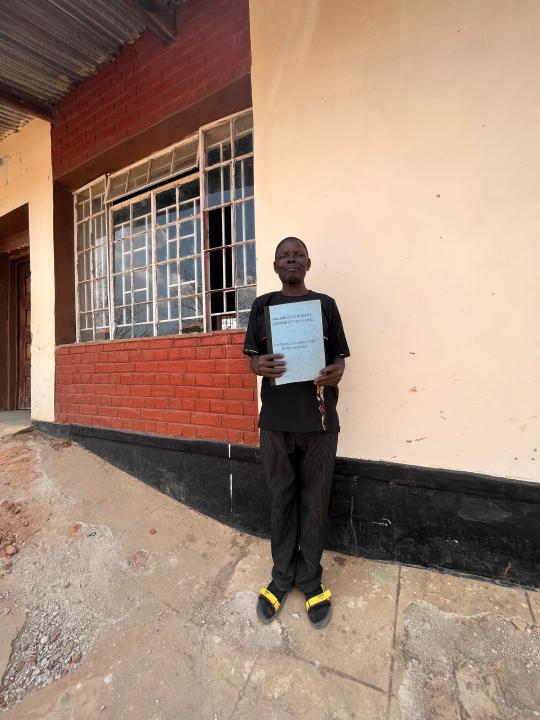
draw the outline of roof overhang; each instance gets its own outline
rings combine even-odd
[[[157,34],[163,43],[172,43],[176,37],[176,18],[178,5],[188,0],[42,0],[30,3],[25,0],[12,0],[3,7],[0,19],[0,138],[17,131],[34,116],[53,121],[55,105],[77,85],[113,59],[124,46],[132,42],[147,29]]]

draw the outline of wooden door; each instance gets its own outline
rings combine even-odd
[[[31,362],[31,328],[30,321],[31,313],[30,262],[23,262],[18,264],[17,269],[18,320],[18,335],[17,350],[18,354],[17,369],[18,376],[17,401],[17,409],[30,409],[31,391],[31,378],[30,374]]]

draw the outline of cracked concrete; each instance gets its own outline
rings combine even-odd
[[[116,469],[81,448],[34,432],[0,439],[0,558],[0,707],[6,720],[121,720],[126,717],[135,720],[252,720],[264,713],[273,720],[290,719],[428,720],[467,719],[529,720],[540,716],[539,593],[459,577],[329,553],[324,555],[325,577],[334,594],[334,613],[331,625],[319,633],[307,624],[301,593],[291,592],[277,621],[265,626],[255,620],[257,589],[269,580],[269,543],[230,529],[187,508]],[[7,543],[14,543],[18,552],[6,556]]]

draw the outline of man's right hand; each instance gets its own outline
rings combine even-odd
[[[286,371],[286,362],[283,360],[284,356],[283,354],[265,354],[263,355],[254,355],[251,359],[251,367],[254,373],[267,378],[274,379],[281,377]]]

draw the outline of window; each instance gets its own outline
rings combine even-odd
[[[77,248],[78,340],[155,336],[247,327],[249,311],[256,294],[252,115],[249,111],[201,129],[198,135],[107,178],[103,178],[75,193]]]
[[[255,283],[254,183],[253,162],[253,136],[251,126],[251,116],[243,116],[222,124],[204,133],[205,147],[204,161],[205,193],[205,228],[207,239],[205,250],[209,279],[208,304],[211,329],[217,330],[235,327],[246,327],[251,306],[256,294]]]
[[[108,287],[108,254],[105,203],[104,205],[105,182],[103,178],[76,193],[75,201],[75,246],[76,260],[75,264],[77,291],[77,307],[78,337],[80,341],[106,339],[110,338],[110,325]]]

